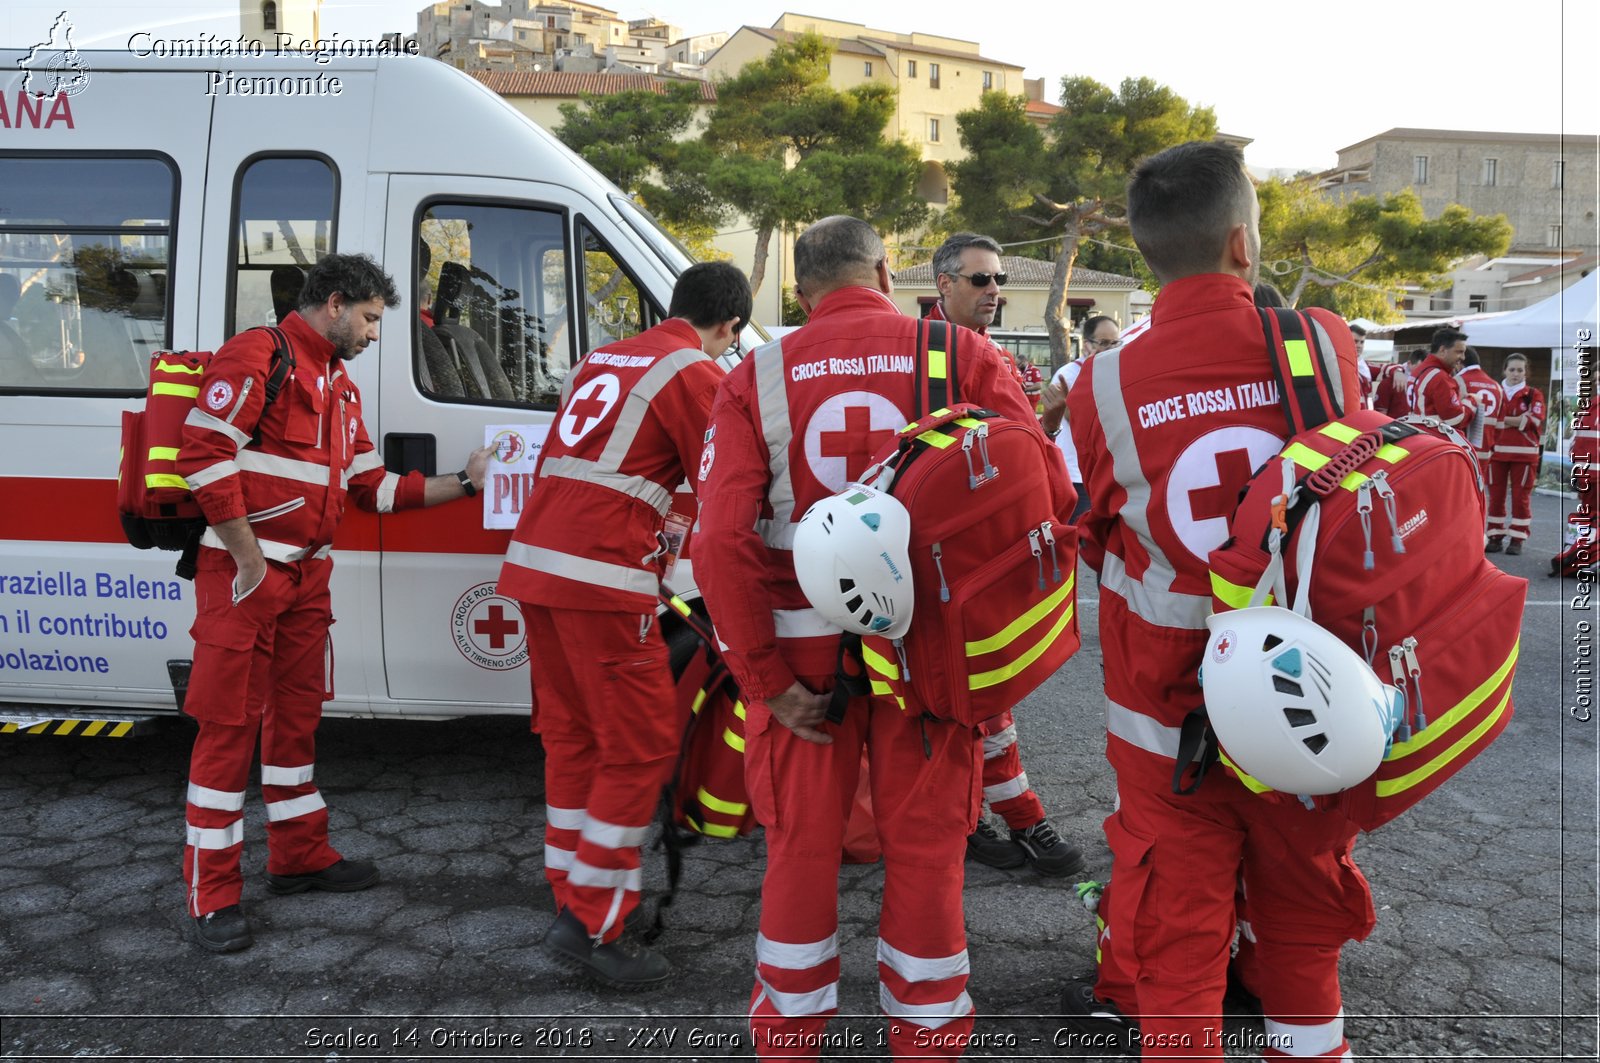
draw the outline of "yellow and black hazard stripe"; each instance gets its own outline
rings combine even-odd
[[[129,738],[150,733],[158,728],[162,718],[153,716],[108,717],[102,716],[57,717],[42,719],[37,716],[22,716],[15,714],[0,715],[0,735],[40,735],[69,737]]]

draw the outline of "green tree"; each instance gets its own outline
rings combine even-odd
[[[827,84],[831,47],[820,36],[810,34],[778,44],[770,54],[717,83],[717,100],[701,142],[706,187],[713,201],[736,210],[751,221],[757,236],[750,280],[753,292],[762,286],[773,232],[835,213],[851,213],[887,230],[906,229],[923,221],[928,209],[915,190],[920,171],[919,155],[907,143],[885,143],[882,132],[894,108],[894,88],[881,84],[862,85],[841,93]]]
[[[582,94],[579,103],[561,103],[562,122],[554,131],[558,138],[626,192],[640,197],[654,211],[657,205],[649,201],[650,180],[675,171],[681,140],[693,121],[700,96],[697,82],[668,83],[662,93],[644,89],[605,95]]]
[[[1459,205],[1449,205],[1436,219],[1426,219],[1419,198],[1409,188],[1382,198],[1359,196],[1340,203],[1322,194],[1313,181],[1272,179],[1260,185],[1263,276],[1283,290],[1290,306],[1323,305],[1348,317],[1365,317],[1379,321],[1400,319],[1393,306],[1407,284],[1437,290],[1454,264],[1471,255],[1500,255],[1509,247],[1513,229],[1503,215],[1480,216]]]
[[[1147,78],[1125,79],[1115,92],[1090,77],[1063,78],[1061,106],[1044,136],[1036,140],[1019,99],[996,100],[988,93],[977,110],[960,113],[956,120],[968,158],[951,166],[953,187],[961,201],[962,216],[969,224],[1010,241],[1056,236],[1060,239],[1045,317],[1054,359],[1067,358],[1069,325],[1067,292],[1082,238],[1122,226],[1125,181],[1138,160],[1176,144],[1215,137],[1216,119],[1210,108],[1195,108],[1172,90]]]

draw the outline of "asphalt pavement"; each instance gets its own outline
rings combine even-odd
[[[524,719],[492,718],[435,723],[329,719],[322,727],[317,777],[331,809],[334,843],[349,855],[377,859],[384,881],[364,894],[271,896],[264,887],[264,818],[253,791],[247,804],[244,903],[257,931],[253,949],[217,957],[190,944],[179,867],[189,726],[181,721],[150,737],[112,740],[16,736],[0,742],[0,1046],[5,1058],[282,1059],[701,1059],[748,1055],[742,1019],[749,993],[762,861],[760,835],[687,849],[683,886],[659,943],[677,969],[666,988],[643,994],[601,993],[561,972],[538,948],[553,908],[542,877],[540,760]],[[1414,810],[1357,843],[1357,858],[1371,880],[1380,920],[1370,940],[1346,948],[1342,966],[1348,1034],[1359,1056],[1402,1061],[1596,1059],[1600,1004],[1597,919],[1597,744],[1592,667],[1596,612],[1574,601],[1587,586],[1544,576],[1564,514],[1556,497],[1535,498],[1535,541],[1525,556],[1494,560],[1530,582],[1513,721],[1496,746]],[[1064,1033],[1056,1016],[1062,982],[1092,970],[1094,921],[1065,882],[969,864],[966,907],[978,1041],[967,1058],[1102,1058]],[[1096,878],[1110,866],[1099,824],[1110,808],[1113,781],[1103,758],[1100,659],[1092,595],[1084,595],[1084,649],[1018,710],[1024,765],[1059,829],[1082,844]],[[830,1056],[882,1057],[874,956],[881,869],[848,865],[841,874],[841,1016],[832,1023]],[[1229,1056],[1254,1058],[1261,1027],[1246,1022],[1229,1025]],[[647,854],[646,892],[664,886],[663,858]]]

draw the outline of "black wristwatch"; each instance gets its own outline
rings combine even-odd
[[[457,478],[461,485],[465,493],[466,497],[475,497],[478,492],[477,488],[472,482],[467,472],[464,470],[457,472]]]

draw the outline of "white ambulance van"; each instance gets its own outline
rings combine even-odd
[[[175,555],[127,546],[114,507],[120,412],[142,402],[151,353],[163,349],[213,350],[242,329],[275,322],[290,310],[308,266],[326,252],[365,252],[400,282],[406,300],[384,317],[381,342],[350,364],[366,403],[368,428],[391,470],[455,471],[492,425],[548,426],[563,377],[586,350],[660,322],[687,257],[639,208],[549,134],[465,74],[424,57],[148,59],[125,52],[76,52],[70,82],[23,51],[0,51],[0,730],[127,735],[144,719],[176,712],[168,664],[191,657],[192,585],[174,576]],[[508,535],[489,518],[519,504],[526,477],[494,473],[485,498],[382,518],[351,509],[335,541],[335,715],[443,717],[527,711],[529,661],[540,666],[515,604],[494,591]]]

